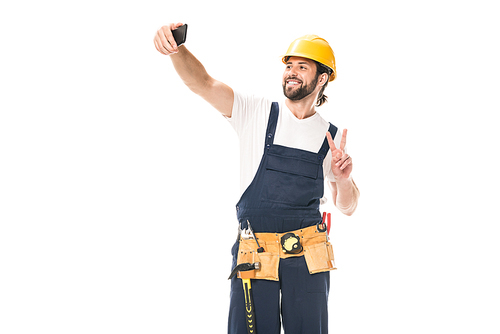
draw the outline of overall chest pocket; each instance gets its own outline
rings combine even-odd
[[[323,192],[323,179],[321,173],[319,161],[301,159],[269,153],[267,159],[261,195],[262,200],[271,202],[287,204],[298,206],[306,206],[312,201],[321,197]]]

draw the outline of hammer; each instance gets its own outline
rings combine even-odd
[[[260,262],[252,263],[242,263],[235,267],[228,278],[231,279],[239,272],[242,280],[245,300],[246,320],[247,330],[248,334],[257,334],[256,328],[254,307],[251,292],[251,281],[250,277],[254,277],[254,273],[252,271],[260,269]]]

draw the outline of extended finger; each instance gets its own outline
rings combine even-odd
[[[340,144],[340,149],[343,150],[344,150],[346,143],[347,129],[344,129],[343,132]]]
[[[334,142],[332,137],[329,131],[326,134],[327,139],[330,149],[332,152],[337,149]]]

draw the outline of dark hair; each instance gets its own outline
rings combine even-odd
[[[328,67],[316,61],[314,61],[316,64],[317,71],[316,72],[316,79],[318,79],[318,77],[324,73],[328,74],[328,79],[319,92],[316,106],[318,107],[322,105],[327,102],[328,96],[324,95],[324,91],[328,84],[329,80],[330,77],[333,71]]]

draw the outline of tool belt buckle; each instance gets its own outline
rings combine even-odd
[[[285,254],[298,254],[302,252],[303,248],[300,242],[300,237],[293,233],[286,233],[281,237],[281,241],[282,249]]]

